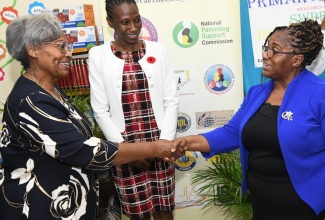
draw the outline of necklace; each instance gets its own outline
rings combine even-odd
[[[56,94],[56,96],[54,95],[46,89],[41,86],[34,76],[29,73],[25,71],[25,72],[31,79],[34,82],[40,87],[50,94],[50,95],[58,101],[70,112],[69,117],[72,116],[72,118],[76,119],[76,121],[74,120],[68,120],[71,122],[78,128],[81,126],[87,135],[87,137],[91,137],[92,135],[92,125],[79,114],[70,102],[69,100],[65,100],[65,99],[61,93],[54,87]],[[80,125],[79,127],[76,123],[78,122]]]
[[[56,94],[54,94],[43,87],[42,87],[35,77],[26,71],[25,72],[32,80],[34,82],[40,87],[50,94],[51,96],[57,100],[57,101],[65,103],[63,102],[65,102],[64,99],[58,90],[54,87],[55,91]]]

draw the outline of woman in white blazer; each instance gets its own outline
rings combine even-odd
[[[110,27],[114,29],[117,39],[109,43],[92,48],[89,53],[89,63],[91,102],[95,118],[107,140],[120,143],[150,142],[161,139],[171,140],[175,138],[178,111],[177,86],[176,78],[170,65],[165,47],[159,43],[139,39],[142,24],[140,15],[135,0],[115,0],[106,2],[107,20]],[[151,219],[151,215],[156,220],[173,220],[172,212],[175,207],[174,197],[175,183],[175,164],[165,162],[158,158],[150,158],[112,167],[112,173],[114,181],[121,203],[123,213],[131,219]]]

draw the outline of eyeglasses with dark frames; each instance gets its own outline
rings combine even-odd
[[[62,43],[46,42],[44,43],[49,44],[51,44],[59,48],[61,52],[62,53],[66,53],[66,51],[69,51],[72,55],[73,51],[73,43],[69,43],[65,41],[60,42]]]
[[[275,54],[289,54],[298,55],[294,52],[287,52],[277,51],[273,49],[268,47],[268,46],[263,45],[262,48],[262,53],[265,53],[265,51],[267,56],[270,60],[274,55]]]

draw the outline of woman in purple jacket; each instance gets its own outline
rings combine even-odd
[[[270,79],[268,82],[252,87],[249,91],[240,108],[233,118],[224,126],[203,134],[178,138],[173,143],[177,145],[178,141],[186,139],[188,143],[187,150],[203,152],[203,156],[208,158],[216,154],[230,151],[239,148],[241,153],[241,161],[243,177],[242,188],[244,193],[248,188],[252,201],[254,220],[286,220],[290,219],[299,220],[324,220],[325,214],[325,101],[325,82],[304,67],[314,60],[323,46],[323,36],[320,25],[316,21],[306,20],[288,26],[278,27],[268,36],[262,48],[263,58],[263,76]]]

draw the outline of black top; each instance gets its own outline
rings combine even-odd
[[[247,179],[247,184],[253,208],[254,220],[286,220],[290,219],[299,220],[324,220],[325,214],[325,210],[321,215],[317,216],[310,206],[303,201],[296,192],[290,180],[285,164],[278,139],[277,120],[277,115],[279,110],[279,106],[275,106],[267,103],[262,105],[252,118],[246,124],[243,130],[243,144],[249,151]]]
[[[7,219],[43,219],[95,219],[98,189],[95,172],[102,172],[109,169],[118,148],[117,144],[92,137],[91,125],[86,116],[73,105],[59,88],[57,88],[66,101],[59,101],[31,80],[21,76],[17,81],[5,104],[3,116],[3,129],[1,135],[1,145],[0,150],[3,160],[3,170],[0,169],[0,174],[3,174],[3,178],[0,177],[0,219]]]
[[[279,110],[279,106],[273,105],[267,103],[262,105],[260,109],[256,113],[248,122],[244,128],[242,136],[243,138],[243,143],[249,152],[249,157],[248,162],[250,171],[259,176],[267,180],[275,181],[290,181],[288,175],[278,139],[277,128],[277,115]]]

